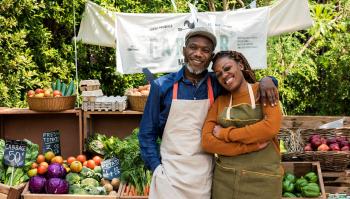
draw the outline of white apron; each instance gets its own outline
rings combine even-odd
[[[164,130],[160,150],[162,160],[162,164],[155,169],[151,182],[149,199],[210,199],[211,195],[212,176],[213,164],[213,156],[204,152],[201,147],[201,135],[202,127],[206,117],[209,108],[214,99],[210,78],[209,76],[207,81],[208,89],[208,99],[200,100],[181,100],[177,99],[178,83],[174,83],[173,94],[173,98],[167,122]]]

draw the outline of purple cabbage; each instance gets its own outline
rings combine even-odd
[[[46,188],[46,193],[51,194],[67,194],[69,190],[69,187],[68,182],[60,178],[50,178],[46,183],[45,190]]]
[[[64,178],[66,174],[66,171],[64,167],[60,164],[56,163],[53,163],[49,165],[47,173],[47,178]]]
[[[30,178],[29,185],[29,189],[31,193],[43,193],[45,191],[45,187],[46,179],[42,176],[34,176]]]

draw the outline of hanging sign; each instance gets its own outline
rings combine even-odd
[[[14,167],[20,167],[24,166],[25,162],[26,150],[26,142],[18,140],[6,140],[4,154],[4,161],[5,165],[11,166]]]

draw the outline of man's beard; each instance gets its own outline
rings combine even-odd
[[[205,71],[207,69],[205,68],[204,68],[200,70],[196,70],[194,69],[190,66],[188,65],[190,64],[186,64],[186,67],[191,74],[198,75]]]

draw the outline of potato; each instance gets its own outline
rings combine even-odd
[[[113,191],[113,186],[110,184],[105,184],[103,187],[105,188],[107,193],[111,193],[109,192]]]
[[[113,178],[111,182],[112,187],[113,185],[114,190],[118,189],[118,188],[120,184],[120,179],[118,178]]]

